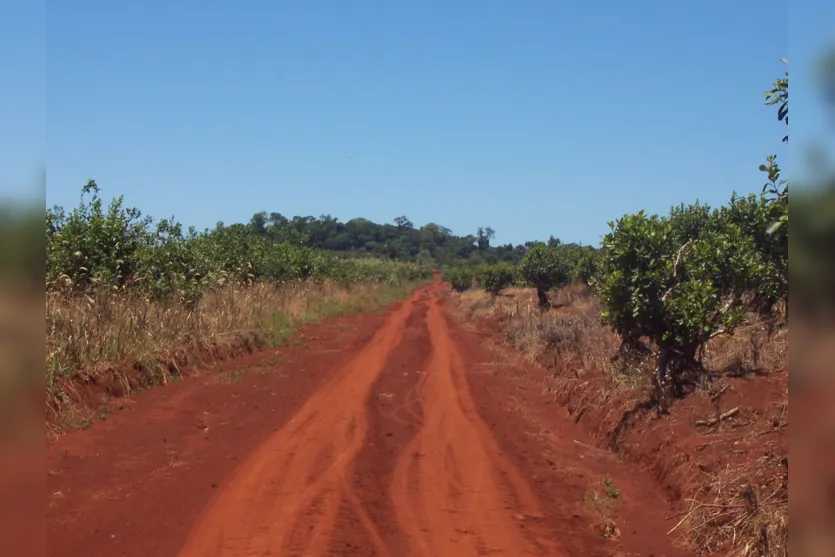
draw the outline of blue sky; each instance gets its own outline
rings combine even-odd
[[[44,2],[28,0],[0,0],[0,197],[4,201],[10,198],[30,203],[35,199],[43,201],[43,178],[46,156],[46,7]]]
[[[384,223],[403,213],[418,225],[434,221],[462,234],[490,224],[501,243],[557,237],[596,245],[611,219],[642,208],[659,213],[684,200],[723,204],[733,191],[758,191],[764,179],[756,168],[768,152],[785,153],[774,109],[763,106],[763,91],[785,70],[778,58],[791,56],[786,27],[778,24],[788,11],[786,1],[758,0],[684,2],[474,1],[387,2],[380,0],[283,2],[78,0],[50,3],[46,12],[48,52],[34,44],[14,61],[23,75],[27,59],[32,61],[31,83],[38,83],[37,61],[47,59],[47,113],[27,137],[3,138],[4,162],[26,160],[22,152],[35,152],[47,120],[47,204],[76,205],[81,184],[94,177],[107,195],[124,193],[127,202],[156,217],[174,215],[184,223],[203,227],[246,220],[258,210],[305,215],[331,214],[344,221],[360,216]],[[30,9],[28,23],[3,24],[7,42],[43,33],[43,6]],[[33,106],[43,97],[25,95],[22,86],[16,89],[21,101]],[[807,27],[796,17],[791,32],[802,36]],[[23,10],[27,0],[0,0]],[[21,114],[5,109],[4,118]]]

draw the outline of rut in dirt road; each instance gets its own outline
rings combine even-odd
[[[392,557],[415,556],[477,555],[499,552],[506,555],[558,555],[541,533],[538,537],[532,525],[541,514],[536,499],[519,472],[503,458],[486,425],[479,419],[469,394],[462,361],[455,348],[439,304],[435,285],[417,292],[391,316],[359,355],[343,366],[331,382],[314,394],[286,426],[271,436],[231,476],[191,532],[178,557],[221,557],[245,555],[323,556],[341,552]],[[363,503],[364,498],[353,482],[358,456],[367,443],[369,396],[391,355],[402,343],[406,323],[425,316],[417,322],[427,340],[425,359],[430,364],[417,385],[405,394],[404,405],[389,418],[419,430],[397,457],[390,486],[374,486],[389,493],[395,521]],[[393,534],[380,528],[396,529],[402,543],[386,544]],[[361,529],[359,545],[353,529]],[[349,517],[353,527],[343,521]]]
[[[428,557],[443,555],[484,555],[496,553],[507,555],[557,555],[555,544],[529,524],[524,531],[520,521],[543,518],[537,501],[524,479],[508,460],[504,458],[489,430],[477,414],[466,379],[464,363],[451,338],[437,296],[432,293],[427,320],[433,351],[423,386],[423,427],[396,464],[391,494],[401,527],[407,532],[412,543],[412,554]]]
[[[376,555],[391,555],[379,536],[374,521],[367,515],[349,481],[353,461],[364,444],[367,425],[364,405],[373,384],[383,369],[389,354],[401,341],[405,323],[426,288],[418,291],[392,315],[358,356],[346,364],[331,382],[314,394],[288,424],[262,444],[231,477],[191,533],[179,557],[227,557],[247,555],[323,555],[327,553],[341,505],[346,501],[361,521]]]

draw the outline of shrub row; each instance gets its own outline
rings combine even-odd
[[[470,288],[476,284],[496,296],[505,288],[512,286],[522,286],[529,285],[537,288],[541,305],[547,305],[546,292],[550,289],[563,286],[573,281],[579,281],[588,284],[592,281],[594,271],[598,267],[599,251],[587,246],[557,243],[552,245],[536,242],[529,246],[519,264],[502,263],[472,267],[451,267],[444,270],[444,278],[454,290],[461,292]]]
[[[99,195],[99,187],[91,180],[83,189],[80,205],[68,213],[59,207],[46,211],[46,288],[82,292],[100,288],[140,292],[152,299],[177,298],[187,303],[196,303],[204,293],[232,282],[244,283],[265,282],[281,283],[294,280],[330,280],[342,283],[378,282],[392,285],[428,277],[431,270],[416,264],[371,258],[340,258],[330,252],[285,243],[279,244],[268,238],[254,234],[247,225],[233,225],[199,233],[193,228],[186,231],[173,218],[154,221],[133,208],[124,208],[122,197],[115,198],[106,208]]]

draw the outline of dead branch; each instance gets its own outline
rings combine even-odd
[[[681,247],[678,252],[674,263],[673,278],[676,279],[678,278],[679,267],[681,260],[686,248],[690,246],[692,240],[687,240]]]
[[[698,426],[712,426],[717,424],[734,416],[739,413],[740,409],[738,406],[716,417],[704,420],[698,420],[694,423]]]
[[[674,288],[677,283],[679,276],[679,266],[681,262],[681,259],[685,251],[691,244],[691,240],[686,241],[678,251],[675,259],[673,273],[673,278],[674,282],[672,286],[668,289],[662,297],[662,302],[666,302],[669,297],[672,293]]]
[[[713,393],[710,397],[711,402],[715,402],[728,388],[727,384],[721,387],[717,392]]]
[[[709,341],[710,340],[723,335],[729,334],[729,332],[725,329],[719,329],[711,334],[709,337]]]
[[[690,510],[683,513],[683,518],[671,529],[667,533],[668,537],[670,535],[680,526],[687,520],[692,513],[704,506],[700,503],[693,505]],[[676,518],[681,515],[678,515],[673,517],[668,518],[668,519]]]

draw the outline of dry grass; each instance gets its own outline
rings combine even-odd
[[[610,377],[612,387],[616,389],[642,387],[650,384],[649,377],[655,367],[650,358],[614,361],[620,346],[620,338],[600,322],[600,305],[588,287],[576,284],[549,294],[553,307],[550,311],[540,311],[537,307],[535,290],[522,288],[507,289],[504,294],[495,298],[483,291],[473,290],[458,295],[458,310],[463,319],[492,319],[499,322],[508,339],[529,359],[560,369],[571,369],[580,373],[589,370],[601,372]],[[788,365],[788,329],[769,330],[768,322],[762,321],[754,314],[749,314],[747,325],[738,328],[734,335],[714,338],[706,345],[703,360],[706,369],[718,375],[737,376],[767,370],[786,370]]]
[[[688,500],[691,506],[675,527],[686,525],[688,536],[702,554],[728,553],[742,557],[786,557],[788,553],[788,498],[787,471],[783,464],[783,459],[774,455],[768,455],[758,459],[721,470],[706,477],[698,493]]]
[[[788,330],[784,328],[769,332],[768,324],[759,320],[755,313],[748,317],[749,324],[739,327],[733,336],[723,336],[712,339],[706,346],[703,363],[707,369],[732,375],[749,373],[761,370],[786,370],[788,363]]]
[[[600,306],[592,293],[580,284],[548,294],[554,308],[543,312],[537,308],[535,292],[531,289],[511,289],[495,299],[483,292],[471,291],[458,295],[458,312],[466,320],[485,318],[498,323],[507,338],[528,358],[546,366],[553,371],[546,379],[546,389],[561,398],[578,421],[587,408],[608,408],[598,419],[605,424],[617,424],[619,415],[632,414],[631,405],[648,398],[655,361],[652,357],[617,357],[621,339],[600,323]],[[787,470],[778,451],[768,451],[768,456],[745,458],[710,472],[699,472],[700,481],[682,493],[690,507],[675,520],[672,532],[685,533],[696,551],[701,554],[733,554],[745,557],[783,557],[787,554],[788,510]],[[703,363],[709,373],[703,375],[699,394],[712,398],[728,388],[727,378],[764,372],[785,371],[788,367],[788,331],[751,314],[747,325],[739,328],[733,336],[716,337],[704,348]],[[779,407],[787,411],[788,393]]]
[[[460,295],[459,311],[465,319],[491,318],[500,322],[507,338],[530,360],[561,368],[569,367],[605,371],[614,370],[610,359],[620,344],[618,337],[599,323],[600,308],[597,301],[587,290],[577,286],[573,286],[552,295],[553,310],[540,311],[537,306],[536,295],[533,289],[509,289],[501,296],[494,298],[481,291],[469,291]]]
[[[48,293],[46,301],[46,382],[47,406],[54,408],[70,400],[64,389],[67,380],[83,372],[89,374],[108,364],[141,365],[151,369],[182,351],[195,353],[220,341],[243,339],[249,342],[274,344],[288,339],[298,327],[334,314],[378,308],[405,296],[414,285],[391,287],[372,285],[353,286],[349,289],[330,284],[313,285],[297,283],[278,287],[262,284],[245,287],[232,286],[205,296],[194,312],[177,303],[160,303],[137,297],[103,291],[93,296],[83,296]]]

